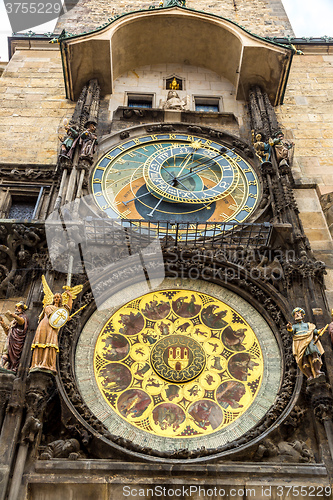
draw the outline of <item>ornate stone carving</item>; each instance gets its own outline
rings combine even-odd
[[[123,140],[127,139],[130,135],[128,131],[124,131],[120,133],[120,139]]]
[[[160,132],[166,131],[164,132],[171,132],[175,130],[174,126],[173,125],[163,124],[160,124],[156,125],[152,125],[148,127],[146,127],[146,131],[149,133]]]
[[[66,440],[57,440],[50,443],[46,446],[45,450],[41,453],[40,458],[42,460],[47,460],[61,458],[67,458],[70,460],[76,460],[79,458],[80,444],[77,439],[73,438]]]
[[[22,179],[26,180],[47,179],[51,179],[55,177],[55,171],[50,169],[26,168],[22,170],[18,168],[15,168],[10,170],[4,169],[0,169],[0,173],[3,178],[11,179],[15,180]]]
[[[79,150],[79,161],[83,162],[83,168],[85,164],[84,162],[91,164],[93,160],[93,156],[97,142],[97,137],[95,133],[98,117],[100,101],[100,88],[97,79],[92,79],[83,87],[72,117],[68,124],[67,119],[63,126],[65,130],[65,137],[60,137],[61,143],[58,164],[64,168],[70,167],[77,151]]]
[[[0,427],[1,429],[2,422],[5,412],[7,405],[8,400],[10,396],[13,386],[15,375],[7,371],[5,372],[0,371]]]
[[[286,279],[286,283],[288,287],[291,287],[295,276],[301,276],[302,278],[306,278],[310,277],[318,280],[322,283],[323,277],[326,273],[325,267],[326,267],[324,262],[316,260],[309,258],[304,254],[302,257],[291,260],[287,259],[283,261],[282,265]]]
[[[28,273],[30,267],[34,267],[32,263],[32,255],[37,251],[42,251],[45,239],[45,234],[44,229],[23,224],[4,224],[0,226],[0,241],[1,245],[0,250],[0,294],[5,294],[11,288],[17,295],[23,292],[22,288],[25,283],[25,277]],[[25,266],[25,270],[21,269]]]
[[[333,192],[330,192],[320,197],[320,201],[323,209],[323,211],[327,220],[328,225],[332,236],[333,236]]]
[[[326,420],[331,420],[333,415],[333,399],[330,385],[326,381],[325,377],[320,377],[320,378],[311,380],[307,383],[306,392],[310,402],[311,406],[313,407],[316,418],[322,423]]]
[[[21,440],[24,443],[32,443],[42,426],[44,412],[48,401],[50,391],[53,386],[53,378],[51,374],[44,372],[38,371],[30,373],[27,383],[28,382],[26,394],[26,401],[27,413],[24,425],[22,429]]]
[[[267,93],[262,90],[259,86],[253,86],[249,92],[249,104],[251,123],[251,127],[257,135],[259,133],[267,137],[271,137],[278,131],[279,127],[274,109],[269,100]]]
[[[313,453],[304,442],[299,440],[289,441],[281,441],[276,444],[270,439],[266,439],[260,444],[254,457],[255,460],[273,462],[304,463],[313,463],[315,462]]]

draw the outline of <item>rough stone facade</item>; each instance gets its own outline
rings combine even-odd
[[[186,5],[187,7],[218,15],[231,20],[260,36],[293,36],[293,31],[283,6],[279,0],[222,0],[211,2],[208,0],[189,0]],[[87,31],[93,30],[100,26],[116,15],[141,9],[158,8],[158,1],[150,2],[133,0],[113,2],[111,4],[106,0],[99,0],[94,2],[94,10],[90,8],[90,0],[80,0],[75,6],[65,14],[59,18],[56,28],[56,32],[60,32],[64,29],[72,33],[78,34]]]
[[[332,498],[333,436],[333,351],[328,333],[321,338],[325,351],[323,371],[306,381],[295,364],[289,322],[293,306],[305,307],[308,319],[320,328],[330,321],[327,305],[333,306],[333,118],[333,43],[311,43],[297,46],[305,55],[294,55],[283,104],[273,110],[268,93],[248,76],[249,92],[237,101],[235,85],[212,69],[171,61],[134,64],[112,81],[112,94],[103,95],[97,73],[84,80],[76,103],[66,99],[59,44],[14,38],[15,51],[0,80],[1,124],[0,207],[0,302],[2,314],[23,299],[29,306],[29,328],[17,373],[0,368],[0,500],[58,500],[66,497],[77,500],[155,497],[152,486],[166,486],[165,498],[188,497],[176,492],[197,485],[190,498],[282,499],[319,497]],[[140,276],[142,270],[153,291],[160,288],[153,271],[159,264],[152,251],[142,252],[141,226],[122,211],[113,222],[119,232],[120,215],[127,224],[123,247],[112,236],[106,205],[97,207],[92,196],[94,185],[102,184],[98,171],[110,167],[95,162],[117,150],[118,165],[134,161],[144,170],[148,162],[123,146],[145,140],[172,141],[177,133],[186,135],[191,148],[199,147],[193,137],[217,146],[219,155],[228,149],[237,162],[246,157],[257,174],[246,186],[258,186],[251,198],[260,197],[245,225],[221,230],[225,214],[219,212],[217,239],[198,230],[198,221],[184,233],[184,219],[160,220],[175,232],[159,233],[166,280],[161,290],[178,293],[179,289],[199,291],[225,300],[229,288],[236,297],[231,323],[246,324],[238,314],[242,301],[248,305],[247,318],[257,324],[258,340],[264,328],[271,331],[278,352],[266,345],[265,355],[277,364],[262,363],[273,374],[276,393],[269,394],[263,418],[256,406],[252,417],[247,415],[246,429],[230,428],[231,440],[217,442],[216,434],[191,450],[185,439],[171,451],[163,446],[169,436],[160,434],[160,448],[147,444],[144,423],[137,438],[130,421],[125,434],[118,433],[120,426],[105,425],[117,403],[118,394],[100,410],[94,398],[96,339],[112,313],[119,314],[118,305],[136,299],[145,292]],[[189,0],[187,7],[227,17],[261,36],[293,35],[281,0]],[[54,334],[52,344],[38,345],[40,349],[56,349],[57,372],[31,365],[31,350],[43,306],[42,273],[54,293],[71,280],[71,286],[83,285],[71,312],[77,315]],[[97,27],[115,14],[152,7],[150,3],[117,1],[115,5],[103,0],[81,0],[56,26],[77,34]],[[224,369],[217,367],[218,351],[210,370],[217,383],[197,397],[211,399],[231,371],[228,359],[242,359],[244,346],[237,344],[226,353]],[[283,161],[269,144],[279,125],[293,145],[293,160]],[[162,107],[169,94],[165,80],[175,76],[183,79],[184,88],[177,91],[185,107]],[[9,208],[20,197],[33,198],[34,214],[30,219],[10,217]],[[113,358],[113,351],[105,366],[125,364],[138,390],[147,390],[130,357]],[[195,110],[195,96],[217,99],[219,112]],[[244,374],[235,383],[248,383],[245,390],[254,392],[261,379],[249,380],[247,371],[258,365],[249,356]],[[152,95],[151,106],[129,105],[129,95]],[[70,120],[67,139],[73,141],[61,156],[59,136],[65,135],[64,119]],[[94,54],[87,51],[74,62],[94,69]],[[97,311],[97,290],[110,304],[110,310]],[[223,345],[222,327],[205,325]],[[146,348],[146,339],[128,334],[136,348]],[[176,328],[197,324],[188,314]],[[251,122],[261,139],[252,147]],[[112,330],[119,337],[127,335],[117,322]],[[142,327],[156,331],[147,314]],[[258,40],[268,50],[283,50],[275,45]],[[6,336],[0,327],[0,352],[5,346]],[[249,349],[254,357],[258,348],[250,337]],[[271,152],[268,160],[258,154],[263,147]],[[232,413],[244,404],[222,407]],[[153,389],[156,405],[164,401]],[[174,408],[166,415],[165,426],[175,412]],[[240,74],[237,56],[233,75]],[[132,196],[126,178],[122,187]],[[280,82],[281,72],[269,80]],[[124,165],[133,178],[134,167]],[[53,211],[54,217],[45,224],[45,218]],[[80,341],[90,349],[80,351]],[[140,262],[127,259],[140,255]],[[84,155],[82,143],[88,136]],[[208,425],[202,417],[202,429]]]
[[[0,145],[1,161],[20,164],[55,164],[59,145],[58,133],[61,129],[63,118],[70,117],[75,104],[65,99],[64,91],[63,76],[60,54],[58,50],[52,50],[52,45],[48,51],[30,50],[26,47],[16,51],[6,68],[0,80],[0,100],[1,106]]]
[[[329,230],[328,224],[332,223],[330,212],[330,195],[333,191],[333,91],[332,87],[333,77],[333,58],[332,47],[323,45],[315,47],[309,47],[303,44],[298,47],[305,54],[294,56],[283,106],[278,107],[277,114],[286,136],[290,138],[295,144],[295,152],[293,168],[293,173],[297,188],[295,193],[303,226],[317,257],[324,261],[328,265],[326,278],[327,294],[331,308],[333,304],[333,262],[332,253],[333,249],[332,234]]]

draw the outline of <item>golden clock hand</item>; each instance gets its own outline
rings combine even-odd
[[[184,180],[187,178],[192,176],[192,175],[202,171],[206,169],[206,168],[210,169],[214,164],[216,162],[212,161],[218,156],[220,156],[221,155],[217,155],[217,156],[211,159],[209,159],[209,162],[205,164],[204,162],[200,164],[195,167],[195,171],[190,171],[189,173],[185,174],[179,178],[177,177],[175,178],[177,181]],[[199,170],[198,167],[201,167]]]
[[[188,157],[185,157],[183,165],[182,163],[178,166],[181,167],[181,169],[178,175],[180,177],[189,160],[190,160],[190,157],[193,156],[193,152],[190,153],[186,156]]]

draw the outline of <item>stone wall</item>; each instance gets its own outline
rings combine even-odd
[[[293,174],[298,188],[295,192],[304,228],[317,258],[325,261],[328,266],[326,280],[327,291],[330,307],[333,307],[333,243],[328,224],[332,223],[331,214],[333,203],[333,56],[332,46],[322,46],[316,47],[299,46],[305,55],[295,55],[289,78],[284,104],[277,109],[278,118],[283,127],[286,137],[293,140],[295,144],[295,155],[293,165]]]
[[[320,195],[333,191],[333,77],[333,50],[328,47],[322,47],[321,54],[318,49],[317,53],[310,52],[306,47],[302,47],[305,55],[294,56],[285,97],[284,104],[277,109],[278,117],[286,131],[286,135],[293,139],[296,145],[293,174],[297,182],[303,185],[317,184]]]
[[[256,34],[262,36],[282,36],[293,35],[293,31],[285,11],[281,0],[220,0],[216,1],[204,0],[189,0],[186,5],[191,8],[209,13],[216,14],[228,18]],[[95,29],[105,23],[110,18],[117,14],[143,9],[147,9],[152,6],[158,8],[159,1],[155,0],[151,2],[142,0],[119,0],[111,3],[107,0],[96,0],[93,2],[94,8],[91,9],[92,0],[79,0],[77,3],[73,1],[68,4],[72,4],[76,3],[76,6],[70,10],[58,20],[55,32],[59,33],[64,29],[75,34]]]
[[[43,50],[17,50],[8,64],[0,79],[0,114],[1,118],[0,133],[0,151],[2,163],[37,164],[55,164],[59,145],[58,133],[63,131],[62,123],[65,117],[70,117],[75,104],[67,100],[66,101],[60,53],[56,45],[55,49]]]

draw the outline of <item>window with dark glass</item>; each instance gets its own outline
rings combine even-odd
[[[195,111],[204,112],[214,112],[216,113],[220,111],[220,99],[218,98],[202,97],[196,97],[194,98],[195,102]]]
[[[11,207],[8,213],[8,219],[25,219],[32,220],[35,210],[37,201],[37,197],[30,197],[12,196],[12,202]]]
[[[152,108],[153,100],[153,95],[145,94],[128,94],[128,99],[127,103],[128,107],[145,108]]]

